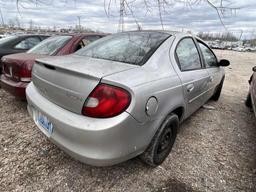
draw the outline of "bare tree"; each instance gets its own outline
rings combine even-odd
[[[15,21],[11,19],[9,19],[8,24],[8,25],[10,28],[14,28],[15,26]]]
[[[104,6],[107,17],[112,15],[111,10],[111,6],[113,5],[117,8],[119,5],[119,30],[122,31],[124,30],[124,23],[125,25],[124,17],[129,15],[133,18],[136,25],[138,29],[142,29],[142,27],[139,23],[134,13],[134,9],[133,5],[137,2],[141,2],[145,8],[147,13],[149,12],[158,11],[160,23],[164,31],[164,23],[163,14],[168,14],[167,9],[173,6],[178,3],[182,3],[187,7],[192,7],[201,4],[206,4],[216,11],[218,17],[222,26],[227,30],[227,29],[224,23],[224,17],[228,14],[235,15],[239,7],[233,7],[230,0],[104,0]],[[37,6],[48,4],[51,5],[55,0],[15,0],[17,6],[18,12],[21,7],[26,9],[26,4],[33,4]],[[157,11],[156,7],[151,4],[157,4]],[[65,0],[63,2],[68,2],[69,0]],[[75,0],[71,0],[69,1],[77,1]]]
[[[223,20],[224,16],[228,14],[233,15],[237,14],[236,13],[240,8],[236,7],[232,7],[232,5],[229,0],[221,0],[216,1],[208,0],[119,0],[120,4],[120,13],[119,30],[123,30],[124,29],[123,24],[124,26],[124,18],[125,14],[130,14],[135,20],[137,25],[140,25],[139,24],[133,12],[132,5],[136,2],[142,1],[144,5],[147,12],[150,12],[155,11],[155,7],[152,4],[152,2],[157,4],[157,10],[159,15],[159,19],[163,30],[164,30],[164,23],[163,14],[168,12],[166,10],[171,7],[178,3],[183,3],[185,7],[190,7],[195,6],[199,4],[206,4],[215,10],[218,17],[220,21],[222,26],[227,30]],[[104,0],[105,11],[108,16],[111,16],[111,11],[110,9],[112,5],[113,4],[117,2],[114,0]],[[141,28],[141,26],[138,27]]]
[[[21,22],[19,17],[17,15],[16,20],[15,18],[17,28],[20,29],[21,27]]]

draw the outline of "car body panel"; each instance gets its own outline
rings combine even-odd
[[[130,70],[104,77],[102,80],[103,83],[109,83],[113,84],[117,86],[122,86],[126,89],[130,90],[132,97],[136,98],[136,100],[132,100],[131,104],[126,111],[132,115],[140,122],[146,122],[158,119],[162,120],[167,114],[171,112],[170,109],[174,109],[180,107],[185,107],[184,100],[179,96],[183,95],[182,87],[180,79],[173,69],[173,67],[170,63],[170,59],[169,54],[170,48],[175,38],[173,36],[168,39],[161,45],[161,49],[156,50],[155,54],[151,57],[145,65]],[[148,116],[145,112],[148,99],[152,97],[157,97],[158,104],[157,108],[164,109],[160,111],[156,111],[154,115]],[[174,99],[171,101],[165,100],[169,97]]]
[[[84,102],[92,91],[104,76],[131,69],[137,67],[131,65],[120,63],[122,64],[117,64],[117,62],[107,61],[103,62],[99,59],[88,58],[85,63],[80,61],[84,59],[82,56],[73,55],[68,56],[61,56],[52,58],[48,58],[37,60],[36,64],[34,65],[32,78],[35,86],[40,90],[43,95],[53,102],[56,103],[64,108],[77,113],[81,113]],[[54,67],[54,69],[48,67],[44,67],[46,62],[48,66]],[[58,62],[60,61],[66,61],[64,62]],[[65,102],[68,100],[70,102]]]
[[[36,59],[40,58],[45,57],[45,55],[41,55],[32,53],[19,53],[17,54],[13,54],[5,56],[2,58],[3,70],[4,70],[4,67],[9,68],[11,67],[13,69],[17,68],[17,70],[25,65],[27,69],[32,70],[32,67],[35,60]],[[10,75],[7,71],[7,73],[4,71],[4,74],[8,75],[6,76]]]
[[[180,121],[184,120],[203,105],[211,97],[224,75],[224,70],[220,67],[214,71],[206,69],[202,59],[202,52],[198,53],[201,59],[202,65],[201,69],[197,70],[182,72],[179,67],[174,53],[178,42],[184,37],[192,37],[191,35],[180,33],[169,33],[173,35],[166,39],[147,61],[144,65],[139,66],[106,60],[72,55],[64,57],[39,59],[34,66],[33,73],[33,81],[29,86],[27,90],[27,96],[29,112],[34,109],[40,111],[46,115],[54,125],[56,130],[53,134],[49,136],[57,145],[77,159],[92,165],[105,165],[107,159],[107,164],[114,164],[142,153],[148,146],[164,119],[169,115],[177,110],[181,111],[179,115]],[[122,88],[128,91],[131,95],[131,103],[127,109],[122,113],[114,117],[108,118],[90,118],[82,115],[81,110],[86,99],[90,93],[99,83],[104,83]],[[187,85],[194,84],[194,88],[188,92]],[[69,141],[65,141],[59,138],[64,134]],[[86,136],[87,130],[93,131],[98,134],[93,135],[89,132]],[[213,79],[209,78],[217,72],[216,78]],[[76,101],[76,96],[80,97],[80,101]],[[52,72],[46,70],[48,65]],[[85,131],[77,132],[76,129],[81,130]],[[115,123],[118,118],[118,125]],[[98,141],[100,139],[105,142]],[[96,163],[90,159],[94,159]]]
[[[150,139],[149,134],[144,134],[150,125],[154,124],[154,122],[149,122],[145,124],[140,124],[129,114],[125,112],[113,118],[107,119],[98,119],[82,116],[64,109],[54,104],[41,95],[33,83],[30,83],[27,90],[28,111],[35,121],[36,121],[36,111],[40,110],[43,114],[47,114],[47,116],[53,124],[54,129],[53,133],[49,137],[50,140],[73,157],[88,164],[99,166],[113,165],[129,159],[136,156],[144,151],[147,144]],[[42,130],[42,129],[38,123],[35,124]],[[123,125],[125,121],[126,126]],[[135,131],[137,135],[134,135]]]
[[[207,101],[214,93],[216,86],[220,84],[221,78],[220,79],[216,78],[215,81],[217,83],[213,85],[210,74],[212,74],[211,73],[205,66],[202,53],[199,47],[196,42],[196,38],[195,38],[191,35],[180,33],[179,33],[175,35],[176,37],[175,42],[174,40],[173,45],[170,50],[170,58],[171,62],[173,65],[174,69],[178,75],[180,77],[183,88],[183,95],[185,102],[186,108],[184,116],[184,120],[188,117]],[[190,71],[181,71],[175,55],[175,51],[178,44],[183,38],[190,38],[194,39],[194,43],[196,44],[200,58],[202,69]],[[220,76],[222,77],[224,75],[224,71],[222,67],[217,67],[216,71],[218,71]],[[192,84],[193,90],[189,92],[189,89]]]
[[[7,91],[13,95],[16,95],[14,96],[21,98],[19,99],[25,100],[26,98],[25,94],[25,90],[28,84],[29,83],[22,82],[18,82],[11,80],[5,76],[3,75],[1,75],[1,83],[2,89],[6,90]]]

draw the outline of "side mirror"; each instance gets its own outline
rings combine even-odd
[[[256,67],[255,65],[252,69],[253,72],[256,72]]]
[[[223,59],[219,61],[218,66],[222,66],[225,67],[230,65],[230,64],[229,60]]]

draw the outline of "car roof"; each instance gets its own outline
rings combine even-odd
[[[89,36],[94,35],[105,36],[109,34],[106,33],[59,33],[52,35],[55,36],[67,36],[78,37]]]
[[[123,33],[135,32],[139,32],[137,33],[142,32],[146,32],[151,33],[155,32],[158,33],[162,33],[169,34],[174,36],[179,35],[190,35],[192,34],[178,31],[164,30],[137,30],[133,31],[128,31]]]
[[[51,35],[37,34],[14,34],[9,36],[23,37],[37,36],[43,36],[48,37]]]

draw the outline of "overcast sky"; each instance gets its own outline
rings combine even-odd
[[[118,23],[119,19],[118,14],[119,6],[113,3],[110,8],[111,15],[108,18],[104,9],[104,0],[40,0],[47,3],[37,5],[28,3],[22,3],[19,7],[20,13],[18,13],[14,0],[6,1],[0,0],[0,5],[5,23],[8,23],[10,19],[14,20],[18,16],[25,27],[29,27],[29,21],[32,19],[35,26],[51,27],[55,25],[57,28],[75,26],[78,22],[77,16],[81,16],[81,24],[86,27],[96,30],[107,32],[116,32],[118,29]],[[198,4],[190,7],[181,3],[176,3],[167,7],[163,14],[163,18],[165,29],[176,30],[182,30],[213,32],[223,31],[224,29],[219,20],[216,12],[203,0]],[[232,3],[227,6],[232,7],[237,7],[241,8],[235,13],[228,10],[225,14],[224,23],[229,30],[239,35],[243,29],[244,33],[244,37],[256,36],[256,0],[228,0]],[[150,4],[151,9],[147,12],[142,0],[137,0],[132,4],[130,5],[136,18],[141,25],[143,29],[161,29],[161,25],[159,19],[158,10],[155,3]],[[132,30],[137,28],[133,17],[129,14],[125,19],[125,30]],[[217,4],[218,0],[212,0],[210,1]],[[154,0],[150,0],[149,2],[154,2]],[[25,2],[29,0],[22,0]],[[255,33],[253,32],[255,28]]]

